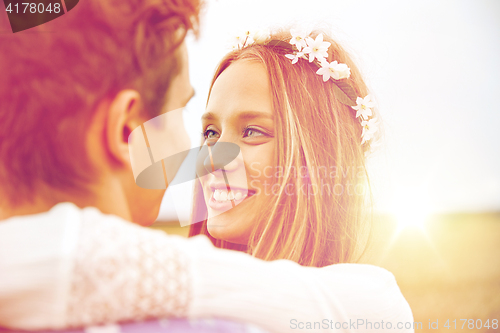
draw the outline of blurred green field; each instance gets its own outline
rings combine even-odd
[[[415,322],[422,322],[422,329],[416,329],[415,332],[500,332],[500,328],[477,328],[480,319],[484,325],[488,318],[491,327],[492,318],[500,321],[500,213],[487,213],[483,214],[459,214],[437,215],[430,217],[423,228],[409,227],[398,231],[396,220],[388,216],[375,216],[373,227],[373,235],[370,248],[362,262],[373,264],[386,268],[394,274],[403,293],[412,308]],[[156,223],[153,228],[160,229],[172,234],[187,235],[188,229],[171,224]],[[474,319],[474,328],[469,328],[467,323],[459,319]],[[429,323],[438,321],[438,329],[429,329]],[[448,319],[451,328],[443,327]],[[453,322],[456,318],[456,330]]]

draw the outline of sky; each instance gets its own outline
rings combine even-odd
[[[347,49],[362,72],[372,94],[376,99],[384,134],[379,146],[369,159],[368,165],[376,212],[392,213],[403,205],[409,209],[427,209],[430,213],[500,211],[500,104],[497,100],[500,96],[500,0],[448,0],[434,1],[348,0],[309,1],[211,0],[204,10],[200,38],[189,37],[187,43],[190,56],[190,78],[196,94],[183,115],[194,146],[198,144],[201,130],[200,118],[204,110],[210,82],[217,63],[228,50],[231,37],[244,29],[292,27],[319,28],[329,33]],[[167,191],[159,219],[176,219],[176,213],[172,203],[171,194]]]

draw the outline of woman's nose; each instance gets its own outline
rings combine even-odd
[[[240,148],[237,144],[229,142],[221,142],[219,141],[214,144],[205,145],[200,149],[198,161],[202,163],[197,169],[198,176],[202,176],[207,174],[212,173],[223,168],[226,170],[231,167],[233,161],[236,159],[240,152]]]
[[[205,160],[205,167],[209,172],[213,172],[220,169],[224,168],[225,170],[229,169],[231,162],[235,160],[238,155],[240,150],[238,145],[228,142],[221,142],[219,141],[212,145],[207,145],[208,152],[208,156]]]

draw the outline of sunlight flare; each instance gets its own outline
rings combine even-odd
[[[406,188],[398,188],[395,193],[396,195],[393,206],[393,213],[397,219],[398,227],[398,231],[409,227],[415,227],[423,230],[425,223],[430,213],[428,195],[427,191],[422,187],[408,187]]]

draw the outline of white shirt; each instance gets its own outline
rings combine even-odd
[[[273,332],[296,332],[304,329],[321,327],[320,331],[338,332],[339,325],[346,332],[381,332],[381,321],[391,322],[390,332],[413,332],[413,328],[405,329],[413,320],[411,309],[401,293],[393,275],[380,267],[362,264],[338,264],[323,268],[303,267],[293,262],[285,260],[266,262],[243,253],[215,248],[205,236],[198,236],[188,239],[141,227],[112,215],[105,215],[94,208],[81,209],[70,203],[61,203],[45,213],[11,218],[0,222],[0,326],[21,329],[54,329],[101,324],[122,321],[177,316],[191,318],[208,318],[215,317],[251,323]]]

